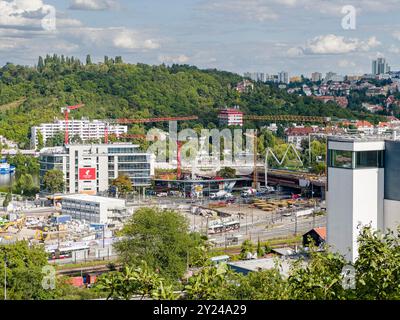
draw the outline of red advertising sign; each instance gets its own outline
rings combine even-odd
[[[96,169],[94,168],[80,168],[79,171],[79,180],[96,180]]]

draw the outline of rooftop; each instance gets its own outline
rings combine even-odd
[[[329,136],[328,139],[329,141],[348,142],[377,142],[389,140],[393,141],[398,140],[400,139],[400,134],[394,130],[392,131],[388,131],[382,134],[376,134],[372,135],[359,133],[360,134],[351,134],[337,135]]]
[[[241,269],[244,271],[250,271],[250,272],[273,269],[279,265],[279,270],[282,275],[288,276],[290,270],[292,259],[269,258],[260,259],[248,260],[233,262],[227,262],[230,267]]]
[[[104,197],[91,195],[81,194],[72,194],[74,195],[70,195],[62,196],[62,199],[79,200],[91,202],[102,203],[107,203],[114,202],[112,203],[120,202],[118,203],[124,206],[125,206],[125,200],[123,200],[115,198]]]

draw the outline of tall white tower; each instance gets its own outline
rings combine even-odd
[[[385,174],[384,163],[385,141],[375,141],[371,139],[363,139],[336,137],[331,137],[328,141],[328,170],[327,193],[327,243],[331,246],[333,251],[337,251],[342,254],[350,261],[355,261],[357,257],[358,246],[357,241],[361,226],[371,225],[374,229],[384,230],[384,186]]]

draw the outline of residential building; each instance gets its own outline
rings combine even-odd
[[[289,77],[288,72],[283,71],[278,73],[278,82],[280,83],[289,84]]]
[[[322,73],[318,72],[315,72],[311,74],[311,81],[314,82],[318,82],[322,80]]]
[[[241,82],[238,83],[236,87],[236,90],[240,93],[248,92],[249,90],[253,90],[254,88],[254,84],[250,81],[246,79]]]
[[[130,177],[134,187],[145,187],[151,184],[150,177],[154,175],[154,156],[140,151],[138,145],[127,143],[122,143],[118,144],[68,145],[63,147],[47,148],[42,149],[40,153],[40,182],[41,192],[46,193],[43,186],[43,177],[48,170],[57,169],[63,171],[66,186],[65,191],[70,194],[81,193],[94,195],[107,193],[109,189],[111,181],[116,178],[122,173]]]
[[[110,223],[116,220],[125,218],[129,216],[125,200],[82,194],[73,194],[75,195],[63,196],[62,201],[62,214],[71,216],[74,219],[91,223],[98,223],[105,224]]]
[[[250,73],[252,72],[246,72],[245,74],[244,72],[244,77],[245,77],[257,82],[257,81],[264,82],[266,81],[265,74],[260,72],[256,72]]]
[[[377,75],[386,74],[390,72],[390,68],[385,58],[381,57],[377,59],[372,61],[372,73],[373,75]]]
[[[324,245],[326,241],[326,227],[319,227],[311,230],[304,234],[303,233],[302,239],[303,247],[307,247],[312,243],[316,246],[318,247]]]
[[[82,141],[99,140],[104,138],[107,123],[100,120],[90,120],[82,118],[81,120],[70,120],[68,123],[69,138],[73,138],[74,136],[79,137]],[[38,143],[38,133],[40,132],[43,138],[43,143],[46,144],[47,140],[55,136],[55,135],[66,131],[66,120],[56,120],[52,123],[44,123],[39,126],[31,127],[31,148],[36,150]],[[108,133],[117,135],[126,134],[128,130],[128,127],[124,125],[108,125]]]
[[[322,103],[326,103],[330,101],[336,102],[340,107],[345,108],[348,106],[348,99],[345,97],[337,96],[339,97],[333,96],[327,96],[323,95],[325,96],[316,96],[315,99],[324,102]]]
[[[307,140],[309,139],[309,135],[316,132],[316,128],[314,127],[292,127],[287,129],[286,129],[285,133],[286,139],[287,142],[293,144],[296,148],[297,149],[302,149],[301,145],[302,141]]]
[[[400,173],[398,169],[400,161],[400,141],[396,138],[372,136],[348,136],[328,137],[327,215],[327,243],[336,251],[342,254],[350,261],[356,261],[358,254],[358,245],[357,240],[362,226],[370,226],[375,230],[385,231],[389,229],[395,232],[400,222]]]
[[[238,107],[234,107],[236,108],[225,109],[221,110],[218,116],[220,125],[223,126],[243,126],[243,112],[240,111]]]

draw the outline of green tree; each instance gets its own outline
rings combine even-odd
[[[12,200],[12,194],[9,192],[8,192],[5,197],[4,201],[3,202],[3,207],[6,207],[4,208],[8,207],[9,203],[10,204]]]
[[[358,299],[373,300],[400,300],[400,288],[399,284],[400,274],[400,237],[391,231],[384,233],[373,231],[371,227],[367,227],[363,229],[358,241],[359,246],[358,253],[358,258],[354,266],[356,270],[356,293]]]
[[[184,286],[185,299],[192,300],[219,300],[226,299],[230,294],[229,289],[231,288],[229,281],[233,274],[228,268],[226,264],[221,263],[217,266],[208,266],[203,268],[196,274],[189,278],[188,283]]]
[[[88,54],[86,57],[86,65],[91,65],[92,63],[91,56]]]
[[[58,132],[52,137],[46,140],[46,146],[48,147],[63,146],[65,141],[65,133],[63,132]]]
[[[257,246],[257,256],[259,257],[263,257],[265,253],[264,249],[261,244],[260,239],[258,239]]]
[[[175,300],[177,297],[170,285],[165,285],[165,280],[158,274],[153,271],[147,266],[146,262],[143,261],[139,267],[133,268],[126,266],[122,272],[114,271],[100,277],[96,285],[97,289],[107,294],[107,299],[129,300],[136,296],[140,296],[141,299],[150,298],[161,300]]]
[[[32,175],[31,175],[27,173],[22,175],[18,178],[17,177],[16,188],[16,193],[22,194],[24,195],[31,196],[37,193],[37,189],[34,183]]]
[[[38,141],[36,150],[37,149],[39,151],[44,148],[44,141],[42,133],[39,131],[38,130],[37,137]]]
[[[44,68],[44,62],[42,57],[40,56],[39,55],[38,63],[37,67],[39,72],[42,72]]]
[[[43,289],[42,284],[42,280],[43,276],[42,272],[42,268],[47,265],[47,255],[42,247],[34,246],[29,246],[27,242],[18,242],[14,244],[0,246],[0,270],[4,271],[4,257],[6,254],[7,260],[7,298],[13,300],[28,300],[47,299],[51,298],[51,290],[48,291]],[[2,289],[4,286],[4,278],[0,276],[0,282]],[[0,293],[0,298],[4,299],[3,290]]]
[[[228,167],[226,167],[217,172],[217,175],[225,179],[231,179],[236,178],[236,169]]]
[[[144,260],[152,270],[159,270],[160,275],[170,280],[174,281],[182,277],[186,270],[188,263],[198,243],[188,232],[189,227],[188,222],[180,213],[169,210],[163,210],[155,208],[143,208],[138,210],[124,227],[120,235],[125,238],[114,245],[121,260],[128,265],[138,265]]]
[[[120,174],[117,178],[112,181],[111,185],[117,188],[119,194],[124,196],[133,191],[133,187],[131,179],[127,175],[123,174]]]
[[[46,172],[43,178],[43,186],[45,190],[52,194],[65,192],[64,191],[65,185],[64,176],[62,171],[55,169],[53,169]]]
[[[241,246],[240,259],[247,259],[247,257],[249,253],[252,254],[254,253],[254,245],[251,240],[245,240],[242,244]]]

